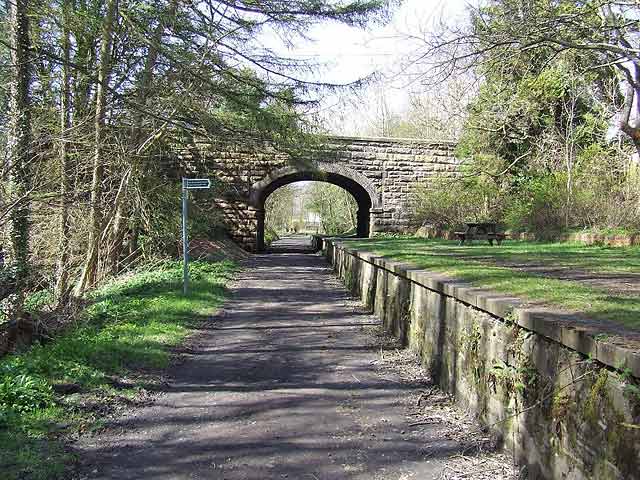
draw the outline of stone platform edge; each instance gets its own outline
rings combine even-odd
[[[582,322],[569,319],[567,315],[546,310],[522,307],[525,303],[522,299],[494,292],[429,270],[421,269],[411,264],[393,261],[372,252],[347,246],[343,242],[333,239],[324,239],[324,241],[365,262],[404,278],[429,290],[457,300],[471,307],[489,314],[505,322],[513,322],[525,329],[545,337],[595,360],[615,370],[629,369],[634,377],[640,378],[640,351],[607,342],[601,337],[621,335],[620,329],[610,330],[600,322],[586,325]]]
[[[488,429],[497,446],[509,451],[517,464],[527,471],[527,479],[616,480],[640,479],[640,358],[637,351],[604,339],[602,322],[590,322],[558,311],[528,308],[521,299],[507,296],[404,263],[390,260],[363,248],[353,248],[345,239],[324,239],[324,256],[347,287],[382,323],[384,330],[399,339],[402,345],[415,352],[435,384],[450,394]],[[614,324],[612,328],[616,335],[626,334]]]

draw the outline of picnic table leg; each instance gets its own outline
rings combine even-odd
[[[492,245],[493,247],[493,239],[489,238],[490,239],[487,239],[491,247]]]

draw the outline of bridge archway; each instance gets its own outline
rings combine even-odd
[[[257,218],[256,247],[257,251],[264,251],[265,247],[264,239],[265,227],[265,203],[270,194],[282,186],[299,181],[321,181],[336,185],[344,189],[353,196],[358,206],[357,221],[357,237],[366,237],[370,236],[370,218],[372,209],[377,209],[381,207],[381,199],[374,185],[363,175],[347,167],[321,162],[305,167],[291,166],[279,169],[271,173],[266,177],[252,186],[250,194],[250,205],[256,209]]]

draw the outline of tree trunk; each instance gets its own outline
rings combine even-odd
[[[69,196],[71,192],[70,169],[70,158],[68,146],[68,137],[71,126],[71,103],[70,44],[69,16],[71,9],[70,0],[63,0],[63,32],[62,43],[63,57],[62,74],[60,120],[61,131],[60,138],[60,198],[58,254],[55,293],[56,300],[59,304],[63,302],[68,292],[68,261],[69,253],[68,249],[70,232],[69,215]]]
[[[111,68],[111,55],[114,27],[118,0],[108,0],[106,15],[104,19],[98,69],[98,82],[97,86],[94,125],[95,129],[94,140],[93,169],[92,176],[89,236],[86,257],[82,272],[75,289],[76,296],[81,296],[88,286],[92,285],[96,281],[102,225],[102,217],[101,204],[104,161],[105,115],[108,85]]]
[[[95,48],[94,44],[96,36],[91,29],[86,23],[75,24],[73,30],[76,45],[74,63],[81,68],[74,71],[73,99],[74,111],[73,113],[75,125],[81,125],[83,121],[88,115],[90,110],[92,81],[91,78],[91,72],[95,71]],[[88,7],[85,0],[74,1],[73,9],[80,15],[89,17],[96,16],[99,14]]]
[[[627,84],[623,91],[625,99],[623,110],[620,120],[619,127],[631,140],[636,150],[636,161],[640,163],[640,69],[640,65],[636,65],[634,61],[633,67],[623,71]]]
[[[625,30],[621,29],[621,24],[626,23],[629,19],[619,12],[614,10],[610,4],[605,2],[600,8],[600,14],[605,24],[610,28],[611,42],[618,45],[624,51],[628,51],[627,55],[617,53],[615,65],[620,75],[620,89],[624,99],[624,104],[619,117],[618,128],[629,137],[636,151],[636,161],[640,163],[640,60],[634,52],[634,42],[625,37]]]
[[[119,262],[121,255],[126,229],[126,221],[127,203],[125,198],[127,193],[128,186],[132,173],[132,169],[129,169],[123,176],[115,198],[115,204],[112,229],[110,238],[107,239],[109,246],[107,262],[108,262],[108,269],[111,274],[117,274],[119,270]]]
[[[8,228],[9,239],[8,260],[7,265],[12,271],[15,284],[15,293],[9,297],[9,314],[19,327],[23,319],[24,294],[29,270],[30,205],[28,200],[30,183],[29,166],[32,154],[31,150],[30,77],[31,60],[30,55],[29,21],[27,13],[28,0],[12,0],[7,2],[10,47],[12,68],[10,78],[9,123],[7,154],[9,165],[9,187],[10,203],[16,202],[9,215]]]
[[[131,173],[126,181],[122,195],[118,195],[110,243],[108,260],[111,273],[116,274],[119,268],[119,261],[122,254],[125,236],[128,224],[127,220],[132,217],[132,238],[137,239],[137,232],[139,225],[136,212],[131,210],[131,204],[123,200],[130,182],[135,187],[139,187],[141,172],[137,156],[141,154],[143,113],[140,109],[135,111],[133,120],[132,143],[133,156]],[[159,52],[159,45],[161,44],[167,19],[174,18],[177,6],[177,0],[172,0],[165,15],[161,14],[149,45],[146,59],[138,87],[136,102],[141,109],[146,105],[153,78],[153,71],[156,65]]]

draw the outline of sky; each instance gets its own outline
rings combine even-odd
[[[465,0],[405,0],[404,4],[396,11],[390,24],[364,30],[335,23],[326,23],[317,26],[308,33],[312,40],[308,42],[297,42],[295,49],[289,51],[291,55],[317,59],[328,63],[329,67],[322,79],[329,82],[348,83],[368,74],[377,69],[382,69],[393,64],[394,60],[403,55],[411,44],[402,38],[407,34],[419,35],[422,29],[441,16],[451,19],[464,13]]]
[[[407,38],[407,34],[419,37],[441,18],[449,22],[464,18],[466,0],[405,0],[404,4],[396,11],[391,22],[385,26],[377,26],[364,30],[335,23],[325,23],[316,26],[308,32],[309,41],[296,40],[293,48],[286,48],[275,35],[266,35],[264,42],[268,47],[287,56],[312,60],[325,65],[305,78],[330,83],[347,84],[377,72],[383,74],[377,88],[384,90],[385,101],[393,112],[399,113],[406,108],[410,93],[421,90],[419,85],[411,84],[399,71],[403,59],[418,46],[415,41]],[[332,128],[342,130],[333,133],[358,134],[358,128],[372,113],[376,99],[368,98],[375,95],[375,88],[366,90],[351,106],[344,96],[329,95],[324,99],[320,111],[321,115],[331,118],[340,115],[346,118],[333,122]]]

